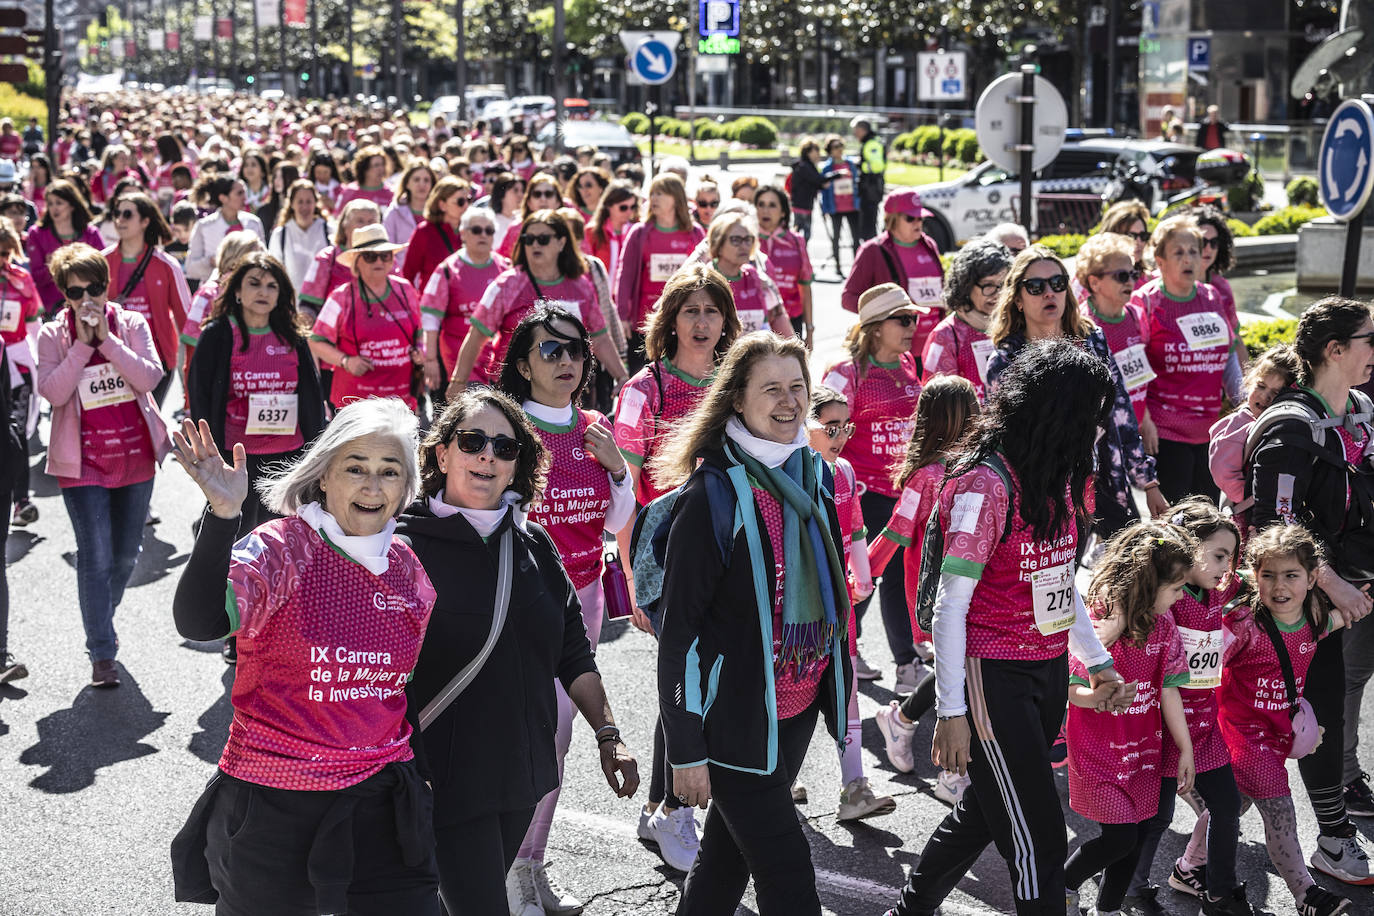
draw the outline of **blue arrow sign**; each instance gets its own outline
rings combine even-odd
[[[1350,222],[1362,213],[1374,187],[1374,113],[1365,102],[1352,99],[1341,104],[1328,121],[1318,156],[1320,201],[1337,221]]]
[[[664,42],[651,38],[640,43],[630,58],[630,66],[637,77],[645,84],[656,85],[667,82],[674,74],[676,63],[676,55],[674,49]]]

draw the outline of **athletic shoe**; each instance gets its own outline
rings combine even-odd
[[[1049,752],[1049,756],[1052,767],[1057,769],[1065,766],[1067,761],[1066,722],[1061,728]]]
[[[27,677],[29,673],[26,667],[21,663],[17,662],[12,654],[8,652],[0,653],[0,685]]]
[[[530,859],[516,858],[506,875],[506,890],[509,913],[513,916],[545,916],[533,879]]]
[[[24,499],[14,505],[11,524],[14,527],[24,527],[35,522],[39,519],[39,510],[30,500]]]
[[[916,768],[912,740],[916,727],[914,723],[908,725],[902,722],[899,715],[900,703],[894,700],[889,702],[888,706],[879,708],[875,717],[876,723],[885,743],[885,751],[889,762],[898,772],[909,773]]]
[[[928,641],[917,642],[914,646],[918,660],[923,664],[928,665],[934,664],[935,656],[934,649],[932,643]]]
[[[1374,794],[1369,785],[1369,774],[1362,771],[1357,778],[1345,786],[1344,795],[1347,814],[1364,817],[1374,817]]]
[[[806,804],[808,801],[808,794],[806,786],[798,780],[794,782],[791,788],[791,796],[794,804]]]
[[[968,776],[960,776],[950,771],[942,770],[938,775],[933,794],[939,799],[953,806],[957,805],[971,781]]]
[[[1201,865],[1193,869],[1186,869],[1176,862],[1168,879],[1169,886],[1178,891],[1195,897],[1202,898],[1206,889],[1206,865]]]
[[[97,688],[112,688],[120,686],[120,681],[115,663],[112,659],[96,660],[92,667],[91,686]]]
[[[649,829],[649,825],[654,813],[642,806],[640,813],[636,832],[638,837],[642,840],[649,842],[656,842],[655,838]]]
[[[161,518],[149,507],[145,521],[145,526],[155,526],[161,523]]]
[[[1104,910],[1094,905],[1088,912],[1088,916],[1121,916],[1122,911],[1121,909],[1113,910]]]
[[[1254,911],[1247,900],[1246,887],[1242,884],[1232,890],[1231,894],[1215,900],[1205,890],[1201,896],[1202,904],[1201,910],[1202,916],[1253,916]]]
[[[866,777],[859,777],[847,784],[842,791],[837,812],[837,821],[849,821],[888,814],[896,809],[896,802],[891,796],[875,796]]]
[[[855,655],[853,659],[853,667],[854,675],[857,679],[862,680],[871,681],[881,679],[882,675],[881,670],[874,668],[865,661],[861,655]]]
[[[548,862],[531,862],[531,875],[543,912],[549,916],[575,916],[583,911],[584,904],[561,888],[548,874]]]
[[[1142,916],[1166,916],[1167,912],[1157,900],[1160,889],[1157,885],[1148,884],[1136,894],[1132,895],[1128,894],[1123,899],[1122,911]]]
[[[923,665],[914,662],[897,666],[896,673],[896,683],[894,687],[894,692],[902,697],[914,693],[921,683],[928,678],[934,677],[933,671]]]
[[[689,871],[698,854],[700,843],[693,807],[685,806],[665,812],[661,809],[651,817],[649,829],[659,847],[659,852],[665,863],[674,870],[684,873]]]
[[[1364,886],[1374,884],[1374,877],[1370,873],[1368,858],[1361,845],[1352,825],[1348,825],[1350,835],[1342,837],[1319,835],[1317,848],[1310,860],[1312,867],[1345,883]]]
[[[1302,900],[1298,903],[1297,912],[1300,916],[1334,916],[1347,911],[1352,904],[1350,900],[1326,890],[1314,884],[1308,888]]]
[[[237,664],[236,637],[232,636],[224,640],[221,654],[225,663],[232,666]]]

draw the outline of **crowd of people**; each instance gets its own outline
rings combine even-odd
[[[591,727],[608,789],[629,798],[650,773],[637,830],[685,880],[679,914],[733,913],[752,878],[762,915],[820,913],[814,864],[794,805],[810,791],[796,778],[821,718],[839,755],[838,819],[880,818],[898,807],[865,777],[856,682],[890,675],[860,656],[857,639],[876,599],[896,698],[875,714],[888,764],[912,773],[918,720],[934,715],[935,795],[950,805],[889,913],[931,916],[991,841],[1007,863],[1017,913],[1078,912],[1079,892],[1096,877],[1094,914],[1160,913],[1158,878],[1214,915],[1253,912],[1235,872],[1240,814],[1259,809],[1273,866],[1304,916],[1347,913],[1352,901],[1312,879],[1374,885],[1352,817],[1374,817],[1374,795],[1358,758],[1362,691],[1374,669],[1374,402],[1374,318],[1367,303],[1329,296],[1305,311],[1293,343],[1248,355],[1230,285],[1234,246],[1223,214],[1203,206],[1156,222],[1140,203],[1115,205],[1069,266],[1010,226],[943,253],[926,234],[919,193],[882,188],[882,144],[860,123],[857,165],[838,136],[805,143],[791,185],[689,178],[687,164],[668,162],[651,180],[588,149],[563,158],[474,124],[428,128],[327,103],[122,96],[70,100],[53,159],[30,155],[24,195],[0,196],[0,416],[0,475],[13,496],[1,530],[40,523],[29,489],[29,444],[46,410],[47,460],[75,534],[78,594],[93,689],[118,687],[116,614],[135,565],[159,468],[171,455],[207,501],[172,609],[185,638],[223,641],[234,714],[220,764],[172,845],[176,897],[233,913],[573,914],[583,906],[548,870],[546,851],[577,715]],[[604,620],[625,616],[657,642],[657,724],[633,756],[601,679],[595,656]],[[840,300],[853,316],[842,357],[813,375],[812,210],[818,199],[837,243],[845,222],[857,242]],[[1154,860],[1180,797],[1198,814],[1186,852],[1173,863]],[[1067,766],[1069,807],[1101,829],[1071,852],[1053,770]],[[1302,838],[1284,760],[1295,757],[1320,835]],[[7,590],[0,579],[0,683],[28,676],[9,647]]]

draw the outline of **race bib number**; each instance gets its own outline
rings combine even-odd
[[[1138,391],[1157,377],[1148,360],[1144,344],[1136,344],[1113,354],[1128,391]]]
[[[852,178],[848,177],[836,177],[832,183],[832,189],[834,194],[838,197],[852,196],[854,192],[854,184]]]
[[[753,331],[766,329],[765,317],[765,313],[763,309],[743,309],[738,312],[738,317],[741,324],[741,333],[748,333]]]
[[[991,339],[985,338],[971,342],[971,348],[979,377],[985,387],[987,383],[987,372],[989,360],[995,351],[995,347]]]
[[[932,308],[942,308],[943,304],[942,294],[943,288],[942,278],[937,276],[908,278],[908,292],[910,297],[915,304]]]
[[[1208,631],[1177,627],[1188,664],[1190,682],[1181,686],[1187,689],[1211,689],[1220,685],[1222,642],[1223,635],[1221,630]]]
[[[1179,326],[1189,350],[1194,351],[1229,345],[1230,333],[1227,325],[1220,315],[1214,312],[1204,312],[1189,315],[1179,319]]]
[[[1074,595],[1073,562],[1031,572],[1031,583],[1035,624],[1040,633],[1047,636],[1062,632],[1070,628],[1074,622],[1076,615]]]
[[[670,253],[652,253],[649,258],[650,276],[651,281],[657,283],[666,283],[685,261],[687,257],[683,254],[668,252]]]
[[[78,393],[83,410],[91,410],[107,407],[134,400],[134,391],[109,362],[85,367],[78,385]]]
[[[297,429],[298,406],[298,395],[293,393],[278,393],[276,394],[250,394],[248,417],[245,431],[246,435],[293,435]]]
[[[11,333],[19,329],[22,313],[22,303],[17,300],[5,300],[0,302],[0,332]]]

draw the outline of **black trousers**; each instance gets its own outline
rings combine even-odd
[[[909,664],[915,661],[916,655],[904,579],[904,547],[898,547],[885,568],[874,594],[878,595],[884,629],[890,650],[897,665]],[[876,536],[889,522],[897,500],[870,490],[863,493],[860,498],[862,515],[870,537]],[[872,601],[871,595],[855,605],[856,622],[861,636],[863,617]]]
[[[1206,495],[1215,502],[1219,497],[1219,491],[1212,477],[1208,466],[1207,443],[1196,444],[1173,441],[1160,437],[1158,445],[1158,452],[1156,456],[1156,472],[1162,495],[1172,504],[1190,495]]]
[[[860,232],[859,236],[862,241],[866,241],[877,236],[878,232],[878,215],[879,201],[860,202]]]
[[[994,843],[1010,869],[1017,916],[1064,913],[1064,868],[1067,851],[1065,824],[1048,753],[1060,729],[1067,700],[1067,654],[1051,660],[1034,662],[969,658],[966,687],[971,735],[970,788],[937,828],[910,873],[894,912],[895,916],[931,916],[981,855],[989,841]]]
[[[829,214],[832,230],[831,238],[832,246],[832,255],[834,259],[837,271],[841,273],[839,255],[842,227],[847,223],[850,232],[852,253],[855,257],[861,243],[858,211],[850,211],[846,213],[835,213]]]
[[[12,502],[18,503],[29,499],[31,486],[30,458],[28,451],[27,421],[33,392],[33,382],[31,373],[23,373],[24,382],[12,390],[12,407],[10,422],[19,432],[20,439],[26,444],[22,464],[19,468],[12,490]]]
[[[703,827],[699,854],[687,878],[677,912],[679,916],[721,916],[735,912],[752,874],[760,916],[808,916],[821,913],[810,849],[797,816],[790,788],[801,766],[814,730],[819,708],[815,702],[806,711],[779,723],[778,763],[773,773],[767,775],[749,774],[708,763],[713,801]]]
[[[1316,814],[1322,834],[1329,834],[1332,826],[1345,824],[1348,819],[1344,803],[1343,778],[1346,672],[1344,654],[1345,630],[1332,632],[1318,643],[1304,686],[1303,694],[1312,707],[1318,724],[1325,730],[1322,741],[1314,751],[1298,761],[1299,772]]]
[[[1207,839],[1208,862],[1207,887],[1213,897],[1229,896],[1237,884],[1236,865],[1241,799],[1230,764],[1195,775],[1195,790],[1203,799],[1210,814]],[[1149,883],[1152,867],[1162,835],[1172,821],[1176,800],[1177,780],[1171,776],[1161,780],[1159,808],[1156,815],[1144,824],[1140,850],[1129,892],[1137,894]]]
[[[435,829],[440,894],[448,916],[488,916],[508,913],[505,877],[518,852],[534,813],[534,807],[488,814]],[[405,911],[399,910],[388,916],[400,916]]]
[[[1103,879],[1098,891],[1096,907],[1099,912],[1119,910],[1141,852],[1145,822],[1137,823],[1102,824],[1099,835],[1080,846],[1069,858],[1065,867],[1065,883],[1069,890],[1076,891],[1091,877],[1099,872],[1103,872]]]

